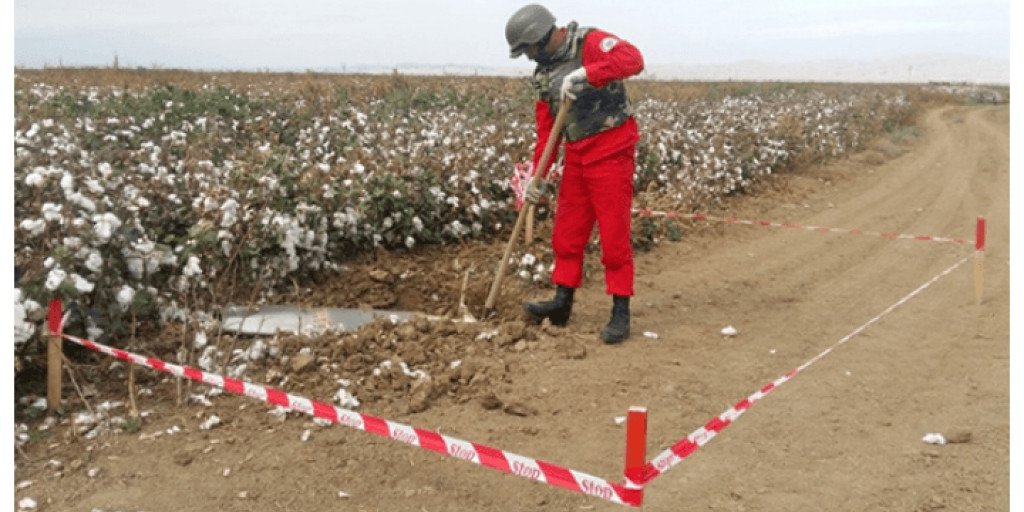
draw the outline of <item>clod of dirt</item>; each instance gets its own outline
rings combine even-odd
[[[556,350],[560,356],[564,358],[578,360],[585,359],[587,354],[586,345],[578,340],[572,339],[559,339],[555,345]]]
[[[187,449],[176,452],[173,456],[174,463],[183,466],[187,466],[192,463],[196,454],[193,450]]]
[[[394,279],[393,275],[389,272],[385,270],[379,269],[376,269],[369,271],[368,275],[373,281],[386,284],[390,284],[393,283]]]
[[[484,395],[480,398],[480,402],[482,406],[485,410],[493,410],[501,408],[503,405],[502,401],[493,393],[489,393]]]
[[[434,388],[433,384],[430,378],[423,378],[414,382],[411,388],[411,394],[408,409],[408,413],[416,413],[424,411],[430,407],[430,400],[432,392]]]
[[[306,370],[311,367],[315,360],[314,355],[307,353],[300,353],[293,357],[291,361],[291,367],[293,372],[298,373]]]
[[[504,408],[504,412],[508,414],[522,417],[531,416],[538,414],[538,411],[534,408],[520,402],[514,402],[507,404]]]
[[[926,502],[920,505],[917,509],[917,511],[922,512],[930,512],[947,508],[945,502],[940,496],[934,495]]]

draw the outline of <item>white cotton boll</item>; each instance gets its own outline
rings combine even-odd
[[[95,194],[100,195],[104,193],[105,189],[101,186],[97,180],[90,178],[85,178],[84,182],[89,191]]]
[[[111,213],[107,212],[108,213],[93,215],[94,231],[95,235],[102,241],[106,243],[112,235],[114,230],[118,229],[122,224],[121,220]]]
[[[96,210],[95,202],[90,199],[79,192],[75,192],[67,196],[67,200],[71,203],[77,205],[83,209],[91,212]]]
[[[418,216],[414,216],[412,220],[414,228],[417,232],[423,231],[422,230],[424,226],[423,222]]]
[[[95,287],[95,285],[81,276],[74,272],[71,276],[75,287],[79,292],[84,293],[90,293]]]
[[[183,275],[187,277],[200,276],[204,273],[203,272],[199,264],[201,260],[195,256],[190,256],[187,263],[185,268],[183,270]]]
[[[25,179],[25,184],[29,186],[35,187],[39,187],[43,186],[45,180],[43,175],[34,171],[27,175]]]
[[[24,219],[19,225],[20,229],[27,232],[32,237],[38,236],[45,231],[46,221],[42,219]]]
[[[46,289],[52,291],[56,290],[64,281],[67,277],[67,273],[58,267],[51,270],[48,274],[45,285]]]
[[[217,365],[217,348],[213,346],[208,346],[204,348],[202,355],[197,360],[199,367],[206,371],[214,371]]]
[[[74,189],[74,177],[69,173],[65,172],[61,179],[60,184],[61,188],[64,190],[65,194],[70,194]]]
[[[49,222],[58,221],[63,225],[62,205],[47,202],[42,205],[41,209],[41,213],[44,219]]]
[[[105,162],[101,162],[97,167],[98,172],[100,173],[103,178],[108,178],[112,171],[112,167],[109,163]]]
[[[266,356],[267,346],[265,342],[261,339],[256,339],[246,351],[244,355],[245,358],[252,361],[260,361]]]
[[[411,236],[407,236],[405,240],[405,245],[408,249],[412,249],[415,245],[416,244],[415,239]]]
[[[219,208],[215,199],[207,196],[202,198],[202,206],[205,211],[212,211]]]
[[[237,211],[240,204],[234,199],[229,197],[219,208],[222,212],[222,219],[220,225],[225,228],[230,227],[238,221]]]
[[[198,349],[204,348],[207,344],[208,340],[205,332],[201,331],[196,333],[194,340],[194,347]]]
[[[135,294],[135,291],[131,286],[123,285],[117,294],[116,298],[123,312],[126,310],[132,305]]]
[[[92,272],[99,272],[101,269],[103,264],[103,260],[98,251],[91,251],[86,259],[85,264],[86,268]]]
[[[14,319],[14,341],[15,345],[19,345],[25,342],[31,338],[35,331],[35,326],[33,323],[26,321],[27,313],[27,309],[20,299],[20,289],[15,288]]]
[[[536,257],[531,253],[526,253],[522,258],[520,264],[522,266],[528,266],[533,265],[536,261]]]
[[[144,264],[143,259],[137,256],[126,257],[126,262],[127,268],[132,278],[138,280],[143,278],[144,274]]]

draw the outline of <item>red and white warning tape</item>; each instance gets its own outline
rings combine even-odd
[[[627,481],[639,486],[643,486],[672,467],[678,464],[716,436],[725,428],[734,422],[754,404],[841,345],[845,343],[918,294],[943,277],[949,274],[964,264],[970,257],[964,257],[960,261],[938,274],[922,285],[905,296],[816,356],[794,369],[764,386],[673,445],[641,468],[626,470]]]
[[[905,296],[810,360],[757,390],[664,451],[649,462],[643,464],[646,433],[646,410],[631,410],[627,431],[627,460],[624,484],[614,483],[589,474],[480,444],[462,440],[291,394],[272,388],[221,376],[143,356],[63,333],[62,307],[60,300],[51,300],[48,318],[50,332],[88,348],[132,363],[218,387],[230,392],[255,398],[271,404],[446,455],[552,486],[596,497],[614,503],[635,506],[641,506],[645,485],[682,461],[707,443],[736,420],[754,404],[810,366],[966,262],[965,257]],[[964,240],[920,235],[908,235],[737,219],[716,217],[704,214],[686,214],[634,209],[639,215],[660,216],[772,227],[796,228],[822,232],[836,232],[880,236],[890,239],[905,239],[963,244]],[[979,216],[976,240],[976,251],[984,251],[984,219]]]
[[[50,322],[51,332],[59,333],[63,338],[93,350],[136,364],[174,375],[221,388],[232,393],[248,396],[271,404],[408,444],[542,483],[595,497],[619,504],[639,506],[642,500],[643,489],[631,488],[585,473],[484,445],[454,438],[432,431],[425,430],[290,394],[273,388],[209,373],[186,366],[181,366],[107,346],[88,340],[64,334],[60,311],[60,301],[51,301]]]
[[[658,211],[647,209],[632,209],[633,213],[640,216],[653,216],[694,220],[711,221],[742,225],[761,226],[769,228],[790,228],[825,233],[840,233],[880,237],[891,240],[897,239],[949,243],[960,245],[964,245],[969,242],[962,239],[942,237],[927,235],[919,235],[901,234],[893,232],[880,232],[857,229],[836,228],[811,225],[805,225],[797,223],[782,223],[763,220],[744,220],[732,217],[718,217],[702,213],[687,214],[675,211]]]

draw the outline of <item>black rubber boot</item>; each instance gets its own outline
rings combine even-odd
[[[616,296],[613,296],[613,304],[610,321],[603,329],[600,334],[601,339],[606,343],[611,344],[618,343],[628,338],[630,333],[630,313],[629,306],[630,298],[627,296]]]
[[[549,318],[552,325],[561,326],[565,326],[569,319],[571,313],[575,289],[559,285],[553,299],[549,301],[529,303],[523,304],[523,308],[531,321],[538,323],[542,322],[544,318]]]

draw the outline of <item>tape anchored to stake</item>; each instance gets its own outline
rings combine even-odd
[[[61,333],[63,338],[85,347],[123,360],[159,371],[221,388],[235,394],[247,396],[290,410],[300,412],[335,423],[391,439],[548,485],[584,494],[622,505],[639,506],[642,498],[643,489],[633,488],[582,472],[484,445],[446,436],[442,434],[398,423],[287,393],[277,389],[206,372],[186,366],[180,366]],[[50,315],[60,316],[59,303],[51,303]]]
[[[899,300],[834,344],[803,364],[759,389],[734,405],[661,453],[639,470],[635,470],[629,474],[627,483],[632,486],[643,486],[673,467],[680,463],[714,438],[724,429],[733,423],[754,404],[810,366],[859,334],[888,314],[914,297],[943,277],[949,274],[967,262],[969,255],[933,277],[928,281],[903,297]]]
[[[733,224],[760,226],[768,228],[782,228],[799,229],[822,233],[843,233],[848,234],[880,237],[890,240],[909,240],[948,243],[964,246],[969,242],[962,239],[924,235],[901,234],[892,232],[880,232],[857,229],[836,228],[792,223],[782,223],[763,220],[745,220],[732,217],[718,217],[702,213],[685,214],[675,211],[659,211],[648,209],[633,209],[632,212],[640,216],[656,216],[670,218],[678,218],[691,220],[712,221]]]

